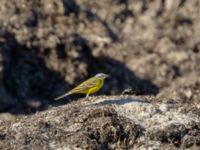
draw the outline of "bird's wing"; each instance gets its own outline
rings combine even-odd
[[[54,99],[57,100],[58,100],[66,96],[76,93],[86,93],[87,91],[88,90],[93,87],[98,83],[98,79],[94,77],[91,78],[83,82],[76,87],[71,90],[68,92]]]
[[[70,91],[68,92],[72,93],[81,92],[79,93],[83,92],[83,93],[89,89],[93,87],[97,84],[98,80],[98,79],[94,77],[92,78],[91,78],[85,81]]]

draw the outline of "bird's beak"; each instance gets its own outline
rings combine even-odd
[[[110,75],[105,74],[105,78],[109,77]]]

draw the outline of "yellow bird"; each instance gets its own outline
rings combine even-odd
[[[92,77],[85,81],[80,84],[76,87],[71,90],[63,95],[62,95],[54,99],[57,100],[58,100],[66,96],[77,93],[86,94],[86,97],[90,96],[89,95],[94,93],[98,91],[103,86],[105,78],[107,78],[109,75],[103,73],[99,73],[97,74],[93,77]]]

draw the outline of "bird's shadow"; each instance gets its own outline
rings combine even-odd
[[[148,103],[150,102],[140,99],[127,98],[125,99],[105,99],[104,101],[97,103],[91,105],[95,106],[99,106],[110,105],[114,105],[112,104],[117,105],[122,105],[130,103]]]

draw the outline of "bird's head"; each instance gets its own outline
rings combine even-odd
[[[108,75],[103,73],[99,73],[94,76],[102,79],[104,79],[110,76]]]

